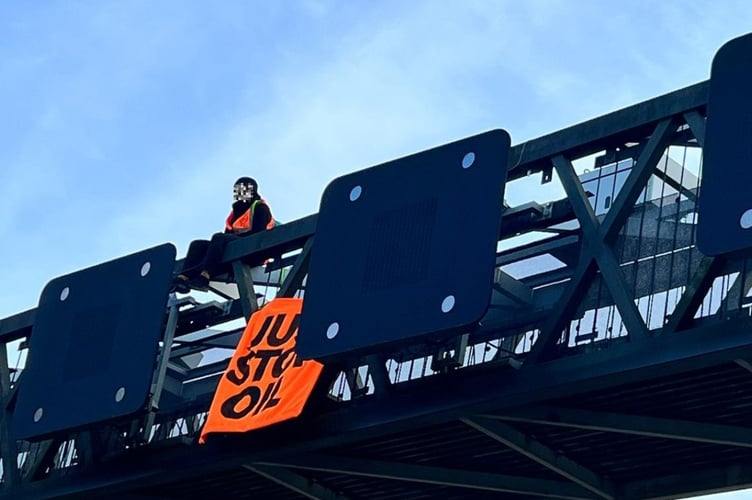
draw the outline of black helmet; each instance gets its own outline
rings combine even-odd
[[[234,185],[243,184],[251,184],[256,192],[258,189],[258,184],[256,180],[250,177],[240,177],[234,184]]]

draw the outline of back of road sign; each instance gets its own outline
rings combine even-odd
[[[17,403],[13,416],[12,428],[15,439],[32,439],[97,422],[109,420],[138,412],[144,409],[150,390],[158,347],[162,332],[170,283],[174,267],[176,250],[170,243],[159,246],[54,279],[42,291],[30,339],[28,364],[19,382]]]
[[[486,314],[491,296],[496,248],[500,229],[510,138],[503,129],[488,132],[341,177],[332,181],[323,193],[312,253],[297,349],[300,356],[322,360],[397,344],[420,337],[435,338],[472,327]]]
[[[706,255],[719,255],[752,247],[752,198],[750,191],[752,180],[752,34],[731,40],[719,49],[712,64],[708,101],[701,188],[698,203],[697,247]]]

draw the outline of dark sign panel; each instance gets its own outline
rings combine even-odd
[[[139,412],[144,409],[150,390],[158,347],[164,321],[169,288],[175,263],[175,246],[166,244],[54,279],[47,284],[41,295],[29,343],[29,361],[19,383],[17,402],[13,417],[13,433],[17,439],[30,439]]]
[[[500,229],[510,138],[504,130],[495,130],[338,178],[327,187],[322,198],[305,295],[298,351],[303,358],[323,359],[357,351],[363,352],[418,337],[459,331],[477,324],[487,311],[491,295],[496,248]]]
[[[752,199],[749,188],[752,184],[752,35],[746,35],[726,43],[717,53],[712,64],[708,101],[706,131],[703,160],[702,182],[699,199],[697,241],[698,248],[706,255],[719,255],[752,247]]]

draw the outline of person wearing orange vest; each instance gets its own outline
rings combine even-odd
[[[235,201],[225,223],[225,233],[240,235],[252,234],[274,227],[275,222],[268,204],[258,193],[257,182],[251,177],[241,177],[235,184],[233,188],[233,196]]]
[[[204,291],[208,286],[210,278],[227,270],[221,266],[221,259],[227,243],[235,239],[271,229],[276,225],[268,203],[258,194],[258,183],[252,177],[240,177],[233,186],[233,203],[232,208],[226,220],[224,233],[215,233],[210,240],[196,240],[191,242],[181,272],[174,281],[172,291],[186,293],[192,288]]]

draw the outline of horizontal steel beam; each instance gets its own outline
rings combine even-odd
[[[261,465],[247,465],[245,468],[271,481],[312,500],[347,500],[346,496],[342,494],[325,487],[317,482],[306,477],[293,472],[286,468]]]
[[[498,420],[530,423],[570,428],[635,435],[748,448],[752,448],[752,428],[716,424],[629,414],[625,414],[546,406],[532,406],[498,414],[484,415],[484,417]]]
[[[314,235],[317,222],[318,214],[313,214],[297,220],[278,226],[271,230],[257,233],[233,241],[228,244],[223,255],[222,262],[227,264],[248,258],[256,260],[278,257],[285,253],[302,248],[308,238]]]
[[[213,348],[235,349],[242,335],[244,329],[240,328],[216,333],[208,336],[185,342],[179,342],[177,346],[173,348],[171,355],[171,359],[176,359]]]
[[[33,323],[36,312],[36,309],[30,309],[5,318],[0,318],[0,343],[7,343],[18,339],[30,336]]]
[[[515,146],[510,150],[508,180],[513,180],[549,168],[547,159],[556,154],[562,154],[570,158],[577,158],[592,154],[612,146],[623,146],[623,142],[631,142],[643,138],[650,133],[658,122],[666,117],[694,111],[704,111],[707,101],[709,81],[704,81],[590,120]]]
[[[561,454],[556,452],[537,440],[503,423],[494,420],[481,417],[463,418],[464,423],[500,443],[588,490],[592,492],[601,498],[612,499],[616,498],[616,491],[614,485],[607,479],[601,477],[591,470]]]
[[[752,487],[752,462],[745,462],[711,469],[693,470],[691,474],[681,473],[665,476],[648,478],[623,485],[622,496],[625,500],[644,500],[673,499],[700,495],[733,491]]]
[[[498,474],[431,466],[417,465],[413,464],[315,454],[299,456],[260,463],[269,466],[278,466],[331,473],[419,483],[516,494],[537,495],[552,498],[594,498],[590,492],[572,483]]]

